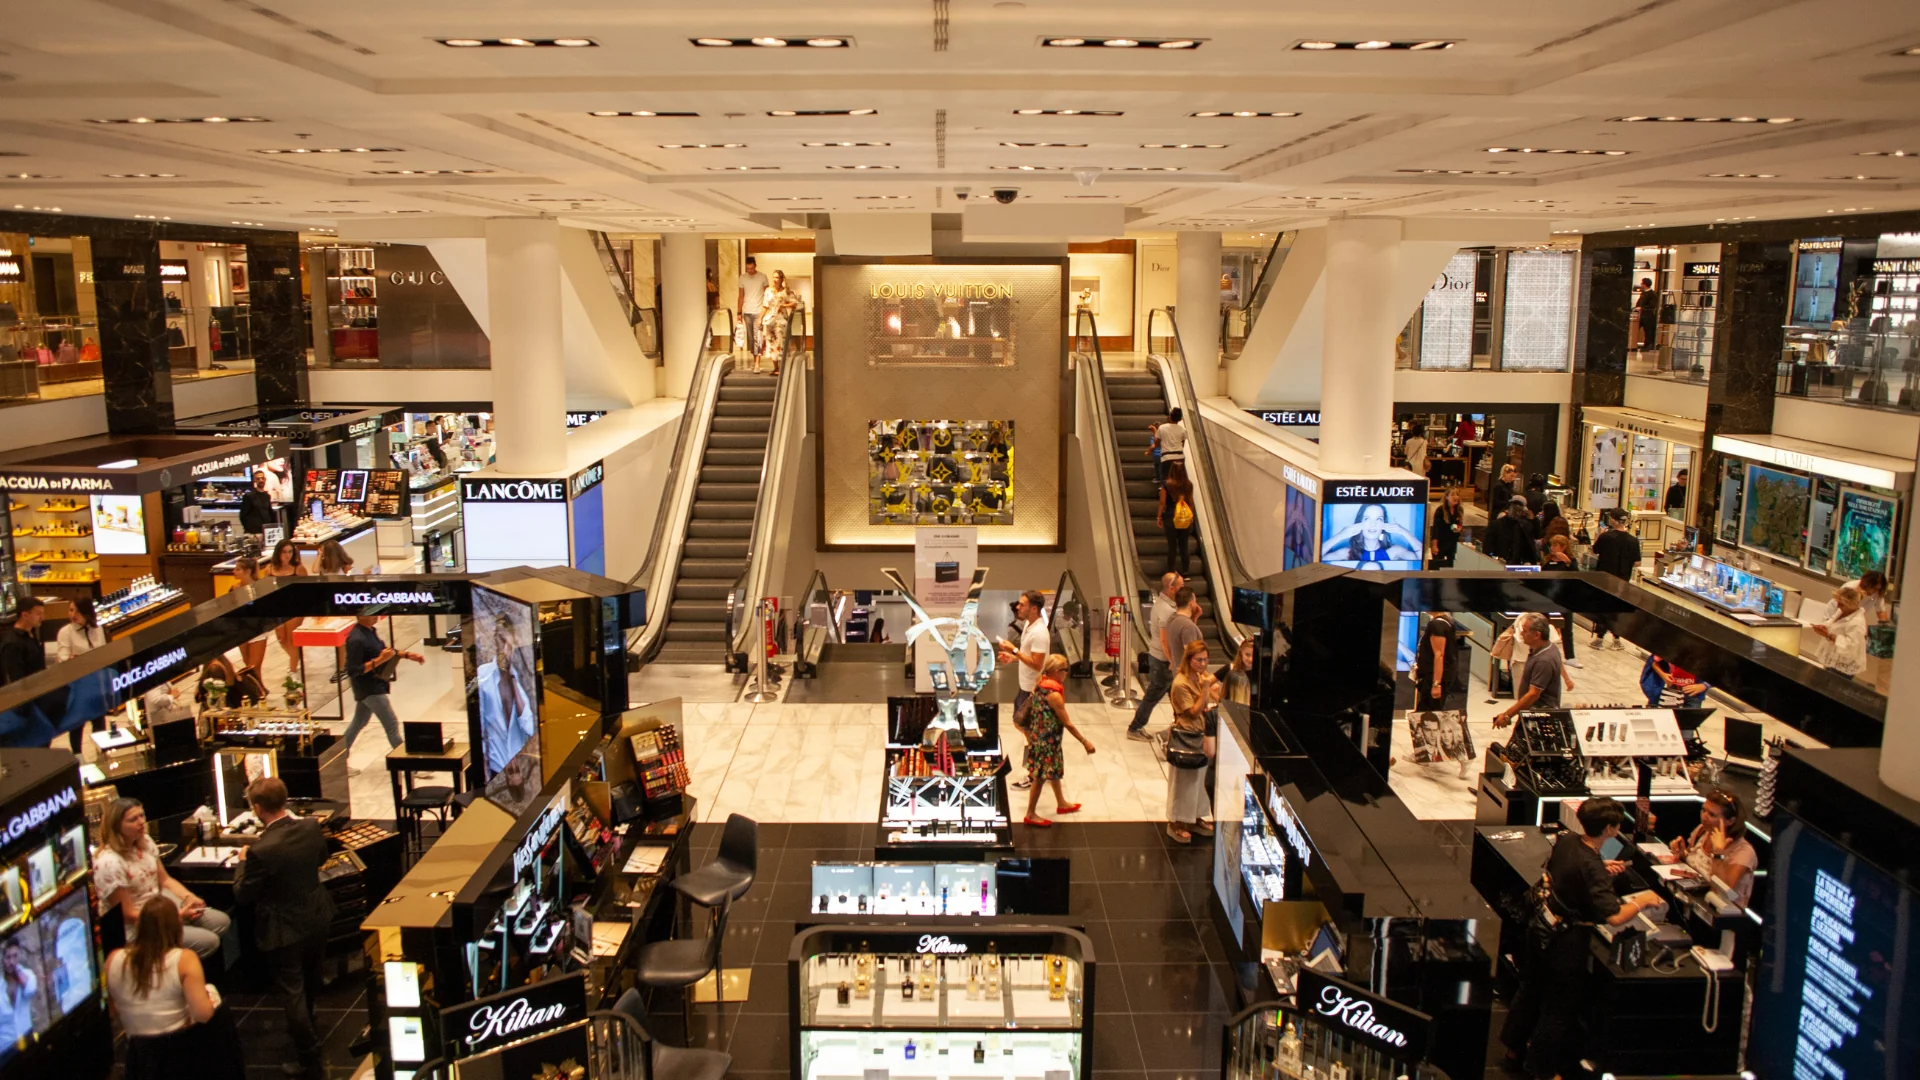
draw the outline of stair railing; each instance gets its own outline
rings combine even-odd
[[[1076,313],[1074,352],[1078,391],[1092,415],[1091,431],[1081,430],[1084,452],[1090,455],[1100,478],[1102,518],[1118,568],[1118,585],[1132,597],[1138,593],[1142,577],[1118,446],[1114,431],[1110,397],[1094,314],[1084,308]],[[1140,604],[1130,599],[1128,606],[1139,640],[1146,641],[1147,625]],[[1083,343],[1091,349],[1090,353],[1081,350]],[[1129,659],[1122,657],[1123,667]]]
[[[1237,313],[1244,316],[1245,335],[1241,338],[1242,344],[1250,334],[1297,233],[1292,229],[1277,234],[1252,289],[1248,292],[1246,300],[1237,310],[1231,307],[1223,307],[1221,315],[1221,343],[1223,358],[1237,358],[1239,350],[1231,347],[1230,327],[1232,316]]]
[[[786,520],[774,521],[788,474],[787,449],[791,429],[799,415],[806,378],[800,370],[805,365],[795,363],[794,326],[805,327],[805,314],[803,309],[794,312],[783,346],[775,402],[758,486],[746,563],[741,574],[729,591],[727,601],[727,670],[742,670],[756,627],[753,615],[772,575],[771,561],[776,530],[786,530]]]

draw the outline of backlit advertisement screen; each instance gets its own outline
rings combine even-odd
[[[100,554],[147,554],[147,549],[143,496],[104,495],[91,497],[95,553]]]
[[[516,815],[538,795],[542,780],[538,732],[541,704],[534,638],[536,618],[533,606],[476,585],[472,592],[472,634],[475,670],[471,695],[479,726],[478,740],[486,779],[485,795]]]
[[[1845,580],[1857,579],[1868,571],[1888,571],[1896,527],[1896,501],[1892,498],[1879,496],[1848,487],[1842,494],[1838,528],[1833,550],[1834,573]]]
[[[1315,499],[1293,486],[1287,485],[1285,498],[1283,571],[1312,563],[1314,559],[1315,514]]]
[[[1331,481],[1326,484],[1320,538],[1320,562],[1362,569],[1416,571],[1422,568],[1426,519],[1426,481],[1409,479],[1380,481]]]
[[[605,575],[604,485],[595,485],[570,502],[572,567],[596,575]]]

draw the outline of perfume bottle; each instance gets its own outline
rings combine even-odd
[[[985,1050],[983,1042],[977,1041],[976,1046],[973,1050],[973,1062],[976,1064],[983,1064],[985,1060]]]
[[[856,958],[855,990],[857,998],[865,1000],[869,997],[875,968],[875,959],[871,953],[867,951],[867,944],[864,940],[861,944],[861,951]]]
[[[1058,1001],[1064,999],[1066,991],[1066,979],[1064,963],[1064,959],[1057,955],[1048,957],[1048,966],[1049,978],[1048,983],[1050,1000]]]
[[[868,909],[868,897],[863,893],[858,896],[857,903],[857,909],[859,913],[867,913]]]
[[[940,912],[943,916],[949,913],[949,888],[943,885],[941,888],[940,903]]]
[[[916,1045],[910,1037],[904,1047],[904,1058],[909,1061],[915,1060],[917,1056],[917,1049]]]
[[[910,960],[904,960],[903,965],[903,971],[901,985],[901,991],[904,1000],[913,1000],[915,987]]]
[[[1282,1037],[1279,1042],[1275,1065],[1277,1074],[1289,1080],[1299,1077],[1302,1066],[1302,1046],[1293,1024],[1289,1021],[1284,1025]]]
[[[994,914],[989,908],[989,883],[987,878],[983,875],[980,887],[980,905],[979,914],[986,915]]]
[[[830,912],[831,910],[828,894],[820,894],[818,900],[819,902],[817,910],[821,912]]]
[[[967,986],[967,1000],[978,1000],[980,988],[980,967],[977,960],[969,962]]]
[[[1348,1080],[1348,1067],[1344,1062],[1336,1060],[1329,1066],[1328,1075],[1329,1080]]]
[[[986,1000],[1000,1000],[1000,963],[997,954],[989,954],[986,960]]]
[[[842,1007],[847,1007],[850,1003],[851,988],[849,982],[842,980],[837,987],[837,1004]]]
[[[919,977],[919,989],[922,1000],[932,1000],[934,968],[932,956],[923,956],[921,959]]]

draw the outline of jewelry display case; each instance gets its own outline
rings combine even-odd
[[[789,954],[791,1058],[795,1080],[865,1080],[878,1070],[893,1078],[1091,1080],[1090,1044],[1095,962],[1090,940],[1072,929],[1049,926],[834,926],[811,927],[797,935]]]

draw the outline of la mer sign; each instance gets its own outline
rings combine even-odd
[[[1427,1054],[1432,1017],[1374,994],[1357,985],[1307,969],[1299,972],[1296,996],[1301,1011],[1329,1029],[1349,1036],[1402,1062],[1423,1061]]]

